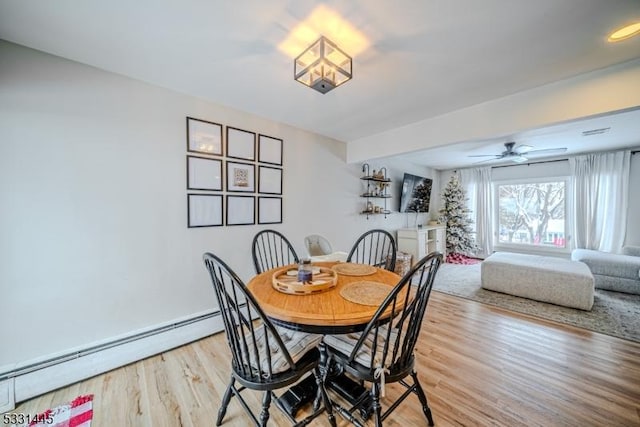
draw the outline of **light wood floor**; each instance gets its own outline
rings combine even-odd
[[[429,400],[437,426],[640,426],[640,344],[533,318],[463,299],[434,292],[428,308],[418,349],[418,373]],[[68,401],[81,394],[94,393],[94,426],[212,426],[229,376],[229,361],[224,334],[217,335],[133,364],[25,402],[17,407],[15,412],[34,413]],[[387,421],[384,425],[427,425],[416,397],[411,395]],[[250,423],[239,405],[233,398],[223,426],[244,426]],[[289,425],[277,408],[272,407],[270,425]],[[254,408],[259,408],[261,395],[246,390]],[[387,385],[387,398],[397,396],[398,388]],[[318,426],[329,425],[322,416],[311,424]],[[338,425],[348,424],[338,416]]]

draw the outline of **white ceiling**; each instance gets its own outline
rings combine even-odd
[[[395,0],[312,1],[294,0],[182,0],[112,0],[0,1],[0,38],[258,115],[347,142],[458,109],[612,65],[640,58],[640,36],[615,45],[606,43],[606,35],[621,24],[640,20],[640,0]],[[366,39],[366,48],[353,57],[354,79],[324,95],[293,81],[293,59],[278,48],[294,29],[321,4],[338,15]],[[468,147],[483,153],[501,152],[506,137],[541,148],[570,145],[569,139],[559,143],[550,138],[536,139],[534,131],[525,134],[504,136],[492,141],[468,142]],[[330,34],[332,22],[328,20],[313,24],[316,34]],[[443,159],[429,165],[440,167],[460,165]],[[469,154],[461,144],[458,160]],[[609,127],[606,121],[592,124],[597,127]],[[638,116],[624,123],[640,123]],[[572,132],[571,126],[555,132]],[[333,39],[339,45],[349,42]],[[630,131],[638,134],[637,126]]]
[[[567,148],[567,151],[561,154],[537,155],[532,152],[524,155],[532,162],[546,159],[604,150],[614,150],[629,147],[640,147],[640,108],[613,114],[590,118],[492,138],[488,140],[470,141],[438,147],[418,152],[403,154],[391,157],[442,170],[474,166],[504,165],[513,163],[509,158],[498,159],[473,157],[479,155],[497,155],[505,151],[505,142],[515,142],[515,151],[519,145],[527,145],[536,150]],[[597,131],[603,129],[603,133],[583,135],[583,132]]]

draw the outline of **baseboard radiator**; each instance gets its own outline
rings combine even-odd
[[[171,323],[85,348],[19,367],[11,371],[0,372],[0,413],[13,410],[16,404],[48,392],[163,352],[200,339],[221,331],[224,327],[219,311],[201,314]]]

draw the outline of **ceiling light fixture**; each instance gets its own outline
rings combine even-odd
[[[608,42],[616,42],[624,40],[640,34],[640,22],[636,22],[625,26],[611,33],[608,38]]]
[[[318,40],[311,45],[296,58],[294,62],[294,74],[295,80],[324,94],[346,82],[352,78],[352,59],[335,44],[322,35]]]

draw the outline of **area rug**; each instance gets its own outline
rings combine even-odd
[[[90,427],[93,414],[92,405],[93,395],[84,395],[76,398],[67,404],[61,405],[38,414],[35,418],[29,425],[29,427]]]
[[[472,265],[443,264],[436,275],[433,290],[500,307],[517,312],[542,318],[633,341],[640,342],[640,295],[633,295],[596,289],[592,311],[584,311],[531,300],[487,290],[481,288],[480,269],[480,264]]]
[[[457,253],[449,253],[446,257],[446,263],[457,264],[470,265],[479,263],[482,260],[470,257],[463,254]]]

